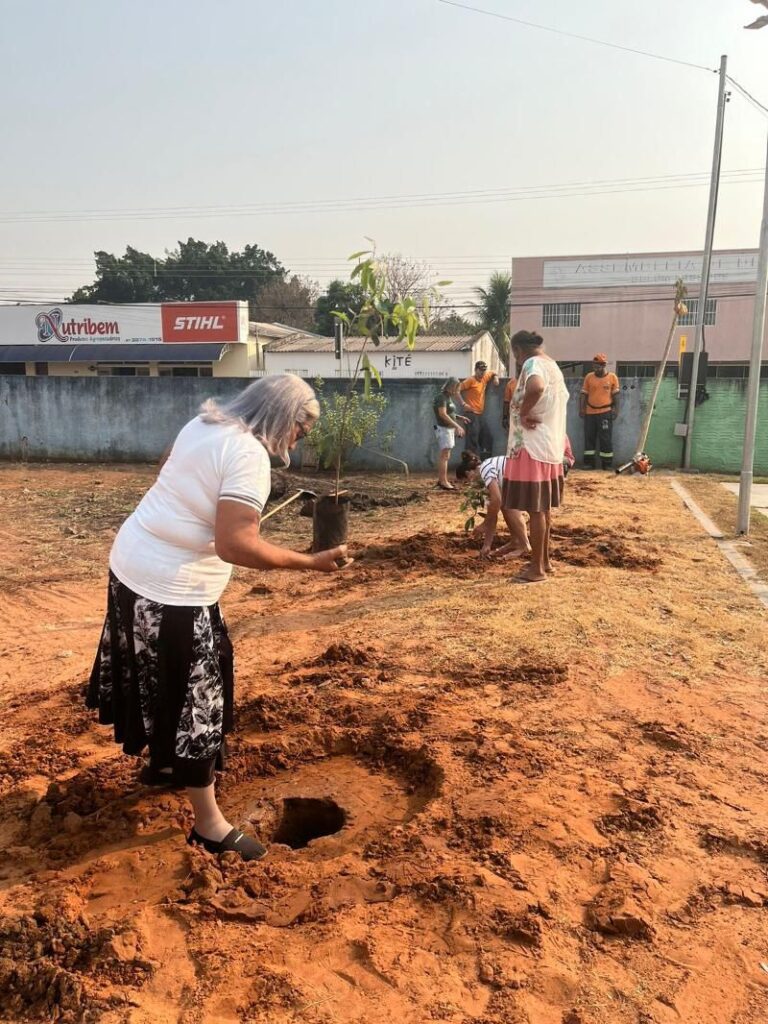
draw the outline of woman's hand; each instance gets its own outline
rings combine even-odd
[[[353,559],[347,559],[347,547],[344,545],[315,554],[308,554],[281,547],[263,539],[260,535],[260,515],[255,509],[241,502],[224,498],[218,501],[215,529],[215,552],[223,561],[249,568],[264,570],[284,569],[334,572],[352,563]]]
[[[455,428],[456,434],[459,438],[463,438],[465,435],[465,430],[461,425],[457,424]]]
[[[460,416],[460,415],[455,418],[460,421],[461,421],[466,424],[470,424],[470,418],[465,416]]]
[[[319,552],[312,556],[313,562],[312,568],[316,571],[329,573],[339,571],[345,569],[353,563],[354,559],[348,557],[347,553],[348,549],[346,544],[334,548]]]

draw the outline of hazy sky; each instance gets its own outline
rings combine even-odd
[[[425,0],[71,0],[1,0],[0,74],[4,97],[0,154],[0,297],[49,300],[93,279],[93,250],[123,251],[127,244],[158,254],[190,235],[239,247],[251,241],[272,250],[289,268],[323,281],[344,270],[344,258],[372,236],[381,250],[428,258],[439,276],[453,278],[458,301],[493,269],[508,268],[510,256],[700,248],[706,215],[706,187],[494,202],[479,194],[468,204],[420,199],[407,208],[318,210],[200,216],[200,208],[436,194],[707,173],[711,165],[717,75],[588,44]],[[729,72],[768,106],[768,32],[743,29],[763,8],[742,0],[465,0],[474,6],[714,67],[723,51],[730,55]],[[764,166],[767,120],[735,93],[727,110],[723,169],[733,171]],[[756,181],[723,186],[716,238],[717,247],[753,247],[758,239],[762,185]],[[161,210],[145,217],[38,222],[8,219],[29,211],[134,211]],[[166,213],[171,207],[196,207],[195,214]]]

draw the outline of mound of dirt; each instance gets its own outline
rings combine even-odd
[[[624,861],[618,863],[610,870],[607,881],[588,908],[586,917],[588,926],[605,935],[652,942],[656,932],[654,919],[656,915],[655,906],[658,901],[660,886],[643,868],[636,864]]]
[[[552,526],[553,558],[578,567],[591,568],[605,566],[634,571],[656,572],[662,564],[662,559],[655,554],[655,548],[647,546],[643,548],[631,546],[623,536],[609,528],[598,529],[586,527],[576,527],[558,523]]]
[[[544,663],[523,662],[515,665],[491,665],[474,668],[469,668],[456,677],[457,682],[466,687],[481,687],[488,684],[493,684],[503,689],[517,685],[527,685],[537,688],[544,689],[564,683],[569,677],[569,668],[567,664],[555,662]]]
[[[315,666],[321,666],[341,664],[363,666],[375,664],[376,660],[369,652],[346,643],[340,642],[331,645],[320,655],[308,664]]]
[[[41,900],[30,915],[0,918],[0,989],[3,1012],[16,1018],[78,1022],[99,1020],[108,1000],[99,993],[99,987],[116,983],[138,988],[152,975],[155,966],[141,956],[141,936],[127,925],[117,928],[94,928],[82,911],[81,900],[71,896],[63,896],[51,901]]]
[[[467,576],[477,574],[480,570],[476,556],[478,547],[471,537],[461,532],[440,533],[424,531],[386,544],[372,545],[354,556],[365,566],[381,566],[402,571],[418,570],[441,573],[445,572],[455,576]]]
[[[390,495],[376,496],[361,492],[353,492],[350,496],[350,505],[353,511],[367,511],[379,508],[401,507],[413,503],[421,503],[427,500],[426,493],[419,491],[413,491],[405,495]]]

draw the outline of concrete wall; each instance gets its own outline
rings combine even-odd
[[[11,459],[91,461],[155,461],[183,424],[194,416],[201,402],[212,394],[222,399],[235,394],[250,381],[236,378],[70,378],[0,376],[0,458]],[[711,381],[708,386],[712,398],[698,409],[693,461],[697,469],[736,473],[740,467],[746,389],[742,381]],[[387,381],[384,391],[390,402],[381,424],[382,433],[393,432],[396,439],[390,454],[406,461],[414,471],[432,468],[435,456],[432,400],[442,381]],[[684,403],[676,399],[676,381],[669,379],[663,383],[647,447],[656,465],[679,466],[682,441],[674,436],[674,423],[684,417]],[[626,461],[633,453],[651,381],[626,380],[622,382],[622,409],[615,430],[616,461]],[[756,471],[768,476],[768,382],[762,383]],[[501,424],[501,389],[489,389],[486,414],[494,436],[494,453],[504,453],[506,440]],[[568,381],[572,396],[568,412],[568,428],[576,456],[581,457],[583,446],[577,399],[581,381]],[[392,464],[374,454],[358,451],[352,463],[358,468],[389,469]],[[328,380],[325,387],[327,396],[344,387],[341,381]]]

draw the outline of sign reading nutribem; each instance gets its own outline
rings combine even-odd
[[[43,306],[27,305],[0,307],[0,345],[30,345],[125,344],[196,343],[229,343],[246,342],[248,335],[248,303],[238,301],[225,302],[103,305],[52,304]]]

